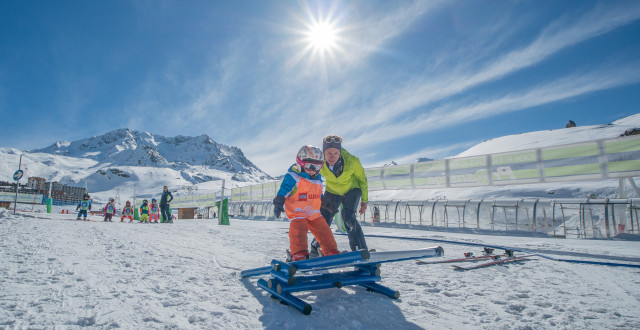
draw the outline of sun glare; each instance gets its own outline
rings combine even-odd
[[[330,24],[321,22],[310,26],[309,30],[307,34],[309,44],[317,51],[324,52],[328,52],[336,47],[337,37],[336,29]]]
[[[288,31],[295,36],[291,41],[291,45],[295,47],[296,51],[289,61],[290,65],[295,65],[299,63],[304,62],[311,67],[320,68],[327,70],[339,68],[350,59],[350,54],[347,53],[345,47],[350,46],[349,37],[350,28],[346,23],[342,14],[342,8],[339,2],[318,2],[322,5],[327,4],[331,4],[330,8],[310,7],[304,7],[304,16],[295,16],[293,20],[295,24]]]

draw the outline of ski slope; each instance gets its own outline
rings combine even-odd
[[[567,328],[576,329],[639,328],[640,269],[566,263],[539,258],[464,272],[454,272],[452,264],[420,265],[410,261],[382,265],[382,284],[400,292],[400,298],[396,300],[352,286],[295,294],[313,306],[313,312],[306,316],[278,302],[256,286],[257,278],[240,280],[239,272],[244,269],[266,266],[274,258],[283,258],[288,244],[288,221],[255,221],[231,219],[231,226],[218,226],[216,220],[180,220],[173,224],[146,224],[113,222],[104,224],[97,216],[90,217],[93,221],[74,221],[75,215],[9,212],[0,208],[0,328],[107,328],[254,329],[258,328],[311,329],[458,329],[463,328],[514,329]],[[638,241],[582,240],[503,236],[499,237],[366,226],[364,230],[367,235],[417,237],[521,248],[555,257],[640,264]],[[462,257],[464,252],[480,253],[481,247],[369,236],[368,245],[380,251],[423,248],[441,244],[447,258]],[[339,248],[346,249],[348,244],[346,236],[336,235]]]

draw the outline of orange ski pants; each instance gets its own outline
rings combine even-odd
[[[308,251],[308,245],[307,234],[309,230],[318,242],[322,251],[325,256],[331,255],[339,253],[337,249],[337,244],[334,238],[331,230],[325,219],[322,217],[318,217],[312,220],[304,218],[293,219],[290,223],[289,231],[290,247],[291,255],[304,251]]]

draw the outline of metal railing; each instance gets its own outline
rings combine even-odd
[[[452,200],[438,199],[436,200],[410,200],[369,201],[366,212],[358,217],[361,222],[373,224],[397,224],[430,228],[453,228],[508,232],[535,232],[563,238],[611,238],[621,233],[640,234],[639,212],[640,208],[640,199],[516,199]],[[242,202],[230,202],[229,208],[230,216],[251,219],[274,220],[272,201],[244,201]]]
[[[562,145],[482,155],[434,160],[426,162],[369,168],[364,169],[367,179],[369,191],[477,187],[501,186],[557,182],[571,182],[591,180],[604,180],[630,178],[640,176],[640,135]],[[231,198],[234,202],[273,199],[278,191],[279,181],[265,182],[231,189]]]

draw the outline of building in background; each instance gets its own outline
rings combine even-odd
[[[47,182],[45,178],[39,177],[29,177],[25,186],[25,191],[20,191],[26,193],[39,193],[49,197],[49,189],[51,186],[51,197],[56,200],[68,202],[80,201],[87,192],[87,189],[83,187],[77,187],[64,184],[57,182]],[[14,183],[12,187],[16,187]]]
[[[41,177],[29,177],[27,183],[27,188],[33,189],[41,191],[48,190],[48,186],[46,184],[46,179]]]

